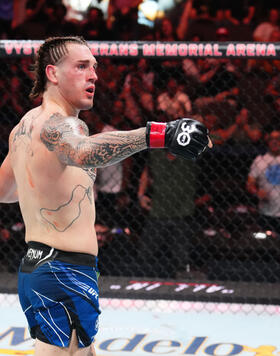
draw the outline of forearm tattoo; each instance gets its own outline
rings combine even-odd
[[[145,128],[129,131],[115,131],[98,134],[99,135],[89,136],[88,129],[84,122],[76,118],[68,118],[64,117],[59,114],[54,114],[46,122],[41,131],[41,139],[49,151],[55,151],[64,164],[78,166],[83,168],[98,167],[102,167],[114,164],[130,156],[135,153],[147,148],[145,136]]]

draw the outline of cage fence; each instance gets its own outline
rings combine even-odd
[[[192,302],[201,302],[202,308],[212,310],[217,302],[231,303],[232,310],[275,310],[279,301],[280,263],[279,259],[280,229],[280,151],[278,151],[280,127],[280,60],[278,43],[224,43],[90,42],[90,47],[98,62],[98,79],[93,109],[79,113],[88,126],[91,134],[112,130],[131,130],[146,125],[147,121],[168,121],[183,117],[196,118],[208,127],[214,147],[208,150],[195,162],[183,160],[163,150],[144,151],[114,166],[98,169],[95,187],[96,209],[96,228],[99,246],[99,260],[101,295],[114,303],[114,298],[120,298],[124,306],[145,306],[149,308],[155,300],[161,300],[160,307],[168,300],[171,308],[181,306],[187,310]],[[7,153],[9,133],[26,111],[39,104],[41,100],[31,101],[28,97],[33,82],[32,64],[40,41],[6,41],[0,41],[0,140],[2,161]],[[26,249],[24,239],[25,229],[18,204],[0,204],[0,262],[1,292],[15,293],[17,269]]]

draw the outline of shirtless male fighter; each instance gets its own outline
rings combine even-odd
[[[31,336],[35,339],[35,356],[72,355],[79,356],[88,355],[98,329],[98,317],[100,313],[98,298],[97,269],[98,246],[94,228],[95,214],[93,187],[97,168],[111,165],[147,148],[166,148],[172,153],[183,156],[188,159],[196,159],[207,146],[212,146],[207,130],[203,125],[193,119],[182,119],[166,123],[148,122],[146,127],[128,131],[113,131],[90,136],[86,124],[78,118],[80,110],[86,110],[92,108],[97,76],[97,62],[86,42],[81,37],[57,37],[47,39],[38,50],[35,66],[35,79],[30,98],[42,97],[42,104],[28,112],[13,129],[9,138],[9,152],[0,169],[0,201],[6,203],[19,201],[26,229],[27,252],[23,258],[19,269],[18,290],[21,305],[27,319]]]

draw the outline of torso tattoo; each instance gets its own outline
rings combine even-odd
[[[12,152],[16,152],[17,148],[18,148],[19,142],[23,143],[26,149],[26,151],[31,157],[34,154],[31,146],[32,136],[33,126],[33,122],[34,118],[31,117],[28,121],[27,117],[26,119],[22,119],[20,123],[19,122],[18,127],[14,134],[12,142]]]
[[[145,129],[141,129],[128,132],[119,132],[121,131],[108,132],[93,136],[89,136],[89,132],[85,123],[79,119],[74,117],[63,117],[60,113],[55,113],[45,122],[41,130],[40,135],[41,140],[48,150],[54,152],[62,163],[66,165],[74,166],[82,168],[94,182],[96,175],[96,168],[116,163],[133,154],[146,148]],[[72,224],[81,216],[81,203],[87,198],[92,205],[92,184],[88,187],[78,184],[74,188],[68,201],[60,205],[55,209],[41,208],[40,213],[43,219],[51,225],[56,231],[63,232],[72,226]],[[59,219],[60,214],[72,217],[68,223],[63,226]],[[66,214],[66,209],[71,209]]]
[[[57,231],[60,232],[64,232],[73,225],[76,220],[78,220],[81,214],[82,210],[81,203],[87,198],[90,204],[92,205],[92,190],[93,190],[91,186],[86,188],[82,185],[76,185],[71,193],[70,199],[66,202],[60,205],[56,209],[42,208],[40,209],[40,213],[41,217]],[[67,223],[62,224],[59,218],[61,213],[68,216],[72,215]],[[71,214],[66,211],[70,210]]]

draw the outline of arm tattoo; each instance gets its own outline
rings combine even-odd
[[[80,140],[77,144],[77,156],[80,162],[87,167],[92,166],[102,167],[114,164],[130,156],[135,153],[147,148],[145,135],[146,129],[142,127],[141,129],[130,131],[116,131],[108,132],[93,136],[84,141]]]
[[[117,131],[107,132],[92,136],[89,136],[88,129],[84,122],[76,118],[63,117],[59,114],[54,114],[46,122],[41,131],[41,140],[45,145],[49,151],[53,151],[57,154],[59,158],[64,164],[77,166],[85,169],[95,167],[104,167],[118,162],[130,156],[135,153],[147,148],[145,134],[146,136],[146,128],[141,128],[136,130],[126,131]]]
[[[64,232],[73,225],[76,220],[78,220],[81,214],[81,204],[87,197],[92,206],[92,187],[87,188],[81,185],[76,185],[73,190],[71,194],[70,199],[65,203],[60,205],[55,209],[41,208],[40,213],[41,217],[57,231],[60,232]],[[61,224],[60,214],[64,215],[69,216],[69,211],[71,211],[72,215],[67,223]],[[79,196],[78,201],[79,202],[75,202],[77,194]]]
[[[60,113],[55,113],[47,120],[41,131],[40,137],[43,143],[45,144],[49,151],[54,151],[62,144],[63,140],[67,140],[70,136],[77,136],[81,135],[88,136],[89,133],[87,125],[81,120],[73,117],[63,117]]]

